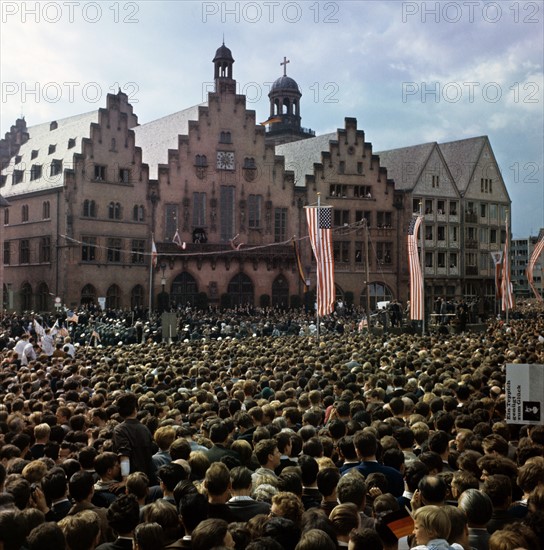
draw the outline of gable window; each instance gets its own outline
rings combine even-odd
[[[31,153],[31,160],[35,159],[36,157],[37,159],[38,153],[39,151],[37,150],[32,150]]]
[[[56,145],[54,144],[50,144],[48,150],[48,154],[53,154],[56,150]]]
[[[70,138],[68,141],[68,149],[75,147],[76,143],[76,139],[74,138]]]
[[[42,218],[45,219],[50,219],[50,202],[48,201],[44,201],[42,205]]]
[[[50,169],[50,176],[56,176],[61,174],[62,170],[62,160],[61,160],[56,159],[51,162]]]
[[[32,181],[38,179],[42,177],[42,165],[34,165],[31,167],[30,176],[30,180]]]
[[[439,176],[437,175],[432,175],[431,179],[432,187],[433,188],[438,188],[439,186]]]
[[[94,168],[94,180],[97,181],[105,181],[106,177],[106,166],[102,165],[95,165]]]
[[[27,222],[29,219],[29,209],[28,205],[23,205],[21,209],[21,221],[23,222]]]
[[[207,167],[208,165],[207,159],[206,155],[196,155],[195,158],[195,166],[200,167]]]

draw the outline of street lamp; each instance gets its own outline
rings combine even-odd
[[[162,262],[164,263],[161,263],[160,268],[162,272],[161,280],[162,290],[163,294],[165,291],[166,281],[165,272],[167,265],[166,267],[166,263]]]

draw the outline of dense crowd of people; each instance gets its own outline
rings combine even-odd
[[[137,312],[79,312],[77,323],[11,315],[1,319],[0,350],[0,548],[36,550],[194,549],[289,550],[405,550],[504,550],[544,548],[544,424],[506,424],[505,364],[544,364],[544,317],[539,309],[528,309],[522,319],[490,322],[483,333],[378,334],[357,330],[357,312],[346,312],[324,320],[319,340],[313,320],[301,312],[260,311],[198,312],[187,309],[179,316],[178,341],[162,343],[159,318],[146,319]]]

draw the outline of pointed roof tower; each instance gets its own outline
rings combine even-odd
[[[236,82],[233,78],[233,67],[234,59],[231,50],[224,45],[224,40],[222,44],[217,50],[213,59],[214,67],[215,93],[236,93]]]

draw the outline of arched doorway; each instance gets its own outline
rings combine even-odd
[[[227,292],[231,298],[231,304],[233,307],[237,306],[254,305],[254,288],[251,279],[244,273],[239,273],[233,277],[229,283]]]
[[[288,282],[286,278],[283,274],[279,274],[275,279],[272,284],[272,306],[284,309],[288,308],[289,302],[289,287]]]
[[[185,306],[189,303],[191,306],[195,305],[196,299],[198,292],[198,286],[194,277],[190,274],[184,271],[175,278],[172,284],[170,298],[171,304]]]
[[[393,300],[393,294],[387,285],[383,283],[371,283],[365,288],[361,294],[360,303],[362,307],[366,308],[367,302],[367,290],[369,291],[370,301],[370,307],[371,311],[377,311],[377,302],[388,301]]]
[[[93,305],[97,303],[96,296],[96,290],[94,286],[90,284],[86,284],[83,288],[81,292],[81,305]]]
[[[49,311],[51,302],[50,298],[48,285],[44,281],[38,285],[37,292],[36,309],[41,312]]]
[[[140,285],[136,285],[131,292],[131,308],[139,308],[143,307],[144,295],[144,288]]]
[[[121,309],[121,293],[120,289],[117,285],[113,284],[108,288],[106,296],[106,309]]]
[[[33,309],[32,302],[32,288],[29,282],[24,282],[21,287],[20,293],[21,301],[20,300],[21,306],[21,311],[29,311]]]

